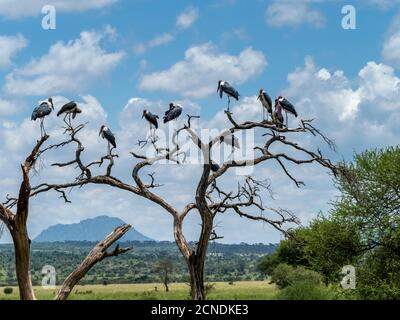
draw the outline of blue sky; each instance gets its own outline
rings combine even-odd
[[[159,112],[170,101],[179,101],[202,116],[202,124],[222,128],[225,124],[220,112],[224,106],[216,94],[216,81],[223,78],[234,84],[241,94],[241,102],[235,105],[238,114],[245,109],[255,113],[261,112],[254,96],[263,87],[273,96],[284,94],[295,104],[301,117],[315,117],[320,125],[338,144],[338,154],[331,155],[335,159],[350,159],[354,150],[397,144],[399,131],[397,124],[400,119],[399,89],[400,47],[400,1],[373,0],[365,1],[282,0],[260,1],[223,0],[197,1],[147,1],[143,0],[57,1],[19,1],[18,6],[9,0],[0,0],[0,44],[3,48],[0,58],[0,138],[7,142],[0,146],[0,189],[2,198],[18,189],[18,164],[33,142],[32,135],[38,134],[38,125],[29,121],[31,111],[38,101],[53,95],[58,103],[68,99],[75,99],[97,114],[90,118],[95,131],[103,121],[113,128],[128,151],[135,138],[123,131],[140,124],[140,114],[145,105]],[[40,201],[45,202],[49,212],[43,215],[39,203],[32,201],[31,232],[34,236],[46,226],[60,222],[68,223],[104,213],[119,216],[136,226],[142,232],[156,239],[172,239],[171,221],[167,215],[150,203],[110,190],[109,207],[116,207],[115,212],[97,212],[105,203],[90,204],[88,199],[104,192],[102,188],[89,188],[85,194],[78,193],[69,209],[56,210],[61,202],[55,195],[45,195]],[[321,210],[326,211],[336,193],[329,178],[313,168],[298,172],[311,182],[301,191],[288,185],[288,181],[277,176],[278,205],[288,204],[306,223]],[[218,222],[227,242],[267,242],[279,240],[281,236],[267,227],[247,221],[248,234],[237,232],[238,217],[228,217]],[[56,30],[43,30],[41,8],[47,4],[54,4],[57,13]],[[342,29],[342,6],[352,4],[356,10],[356,30]],[[176,184],[187,186],[174,201],[179,206],[183,198],[190,196],[190,183],[177,176]],[[61,179],[66,173],[44,171],[33,179]],[[121,160],[120,173],[129,180],[129,161]],[[197,233],[194,218],[188,225],[189,238]],[[146,217],[142,214],[128,212],[131,208],[146,212]],[[56,124],[50,124],[50,130],[56,130]]]

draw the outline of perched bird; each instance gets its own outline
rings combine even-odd
[[[282,108],[285,112],[286,116],[286,126],[288,126],[287,112],[288,113],[292,113],[296,118],[298,115],[296,111],[294,106],[285,98],[281,96],[279,96],[277,100],[278,103]]]
[[[232,97],[238,101],[240,95],[237,90],[232,87],[228,82],[221,80],[219,80],[217,89],[217,93],[218,91],[221,99],[223,95],[224,92],[227,95],[228,99],[228,110],[227,110],[229,113],[230,97]]]
[[[142,118],[145,118],[150,125],[150,129],[152,129],[153,125],[157,130],[158,126],[158,122],[157,119],[159,119],[158,115],[155,115],[150,112],[146,110],[144,110],[142,116]]]
[[[217,172],[220,168],[220,166],[218,164],[211,160],[211,164],[210,162],[211,167],[211,171],[213,172]]]
[[[72,114],[72,119],[76,119],[75,118],[77,114],[82,112],[82,111],[78,106],[76,102],[72,101],[71,101],[66,104],[62,106],[60,110],[58,111],[57,116],[60,116],[61,114],[65,114],[63,121],[68,125],[71,126],[71,116]],[[67,124],[66,119],[67,115],[69,119],[68,123]]]
[[[114,149],[115,147],[116,149],[116,140],[114,135],[110,129],[107,126],[103,125],[102,125],[100,129],[99,136],[102,136],[102,138],[107,140],[108,142],[108,150],[110,154],[110,150],[111,152],[110,145],[112,145]]]
[[[175,120],[181,115],[182,111],[182,106],[178,104],[171,102],[169,105],[169,110],[166,111],[164,116],[163,118],[163,122],[166,123],[172,120]]]
[[[271,114],[272,117],[272,101],[271,97],[267,94],[265,90],[261,89],[260,89],[258,98],[260,101],[263,107],[263,120],[265,120],[265,110],[267,110],[267,121],[268,119],[268,114]]]
[[[276,99],[275,102],[275,109],[273,113],[272,114],[272,120],[274,124],[275,124],[277,128],[283,128],[284,119],[282,113],[282,106],[278,103],[278,99]]]
[[[52,98],[51,97],[46,101],[44,101],[40,103],[40,105],[35,108],[34,109],[31,116],[31,120],[35,121],[40,118],[40,124],[41,134],[42,138],[46,133],[44,126],[44,118],[51,113],[52,110],[54,110],[54,107]]]

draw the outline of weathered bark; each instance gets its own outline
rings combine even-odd
[[[16,274],[19,288],[20,296],[20,300],[36,300],[32,284],[31,276],[30,271],[30,241],[27,235],[26,227],[22,226],[17,226],[11,233],[13,241],[14,247],[15,256]]]
[[[62,285],[60,290],[54,300],[66,300],[74,287],[87,273],[95,264],[103,260],[104,258],[118,255],[126,252],[132,249],[132,247],[120,249],[118,245],[113,251],[107,252],[108,248],[125,234],[131,227],[130,225],[123,225],[118,227],[109,235],[103,240],[96,245],[82,262],[65,280]]]
[[[205,263],[204,259],[200,258],[195,255],[192,255],[187,262],[190,279],[191,295],[192,300],[206,300],[206,295],[204,283],[204,269]]]

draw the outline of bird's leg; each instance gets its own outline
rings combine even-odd
[[[265,109],[263,106],[263,121],[265,121]]]
[[[288,118],[287,111],[285,111],[286,119],[286,126],[288,129]]]
[[[108,142],[108,156],[111,157],[111,149],[110,142]]]
[[[66,120],[66,119],[68,115],[69,114],[65,114],[64,119],[63,117],[63,121],[68,127],[68,124]]]
[[[177,131],[177,119],[175,119],[174,121],[173,119],[174,127],[174,132],[177,132],[177,137],[176,135],[177,141],[177,153],[178,165],[179,163],[179,158],[178,160],[179,156],[179,131]]]
[[[69,126],[72,127],[71,120],[72,122],[71,117],[71,113],[69,113],[68,116]]]
[[[228,107],[227,110],[229,114],[230,111],[230,98],[228,95]]]
[[[45,136],[43,134],[43,128],[44,130],[43,123],[43,118],[41,118],[40,121],[40,125],[41,137]]]

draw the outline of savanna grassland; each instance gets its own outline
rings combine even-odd
[[[100,285],[77,285],[68,299],[77,300],[182,300],[189,299],[189,286],[185,283],[170,283],[170,292],[165,292],[163,285],[160,283],[148,283],[144,284],[122,284]],[[278,291],[275,285],[269,283],[269,281],[241,281],[237,282],[222,282],[208,283],[212,286],[207,299],[216,300],[224,299],[233,300],[266,300],[273,299]],[[36,297],[40,300],[49,300],[53,299],[56,291],[55,289],[45,289],[36,285],[35,290]],[[5,299],[11,300],[18,299],[18,288],[13,286],[13,293],[8,295],[4,294],[4,288],[0,288],[0,300]]]

